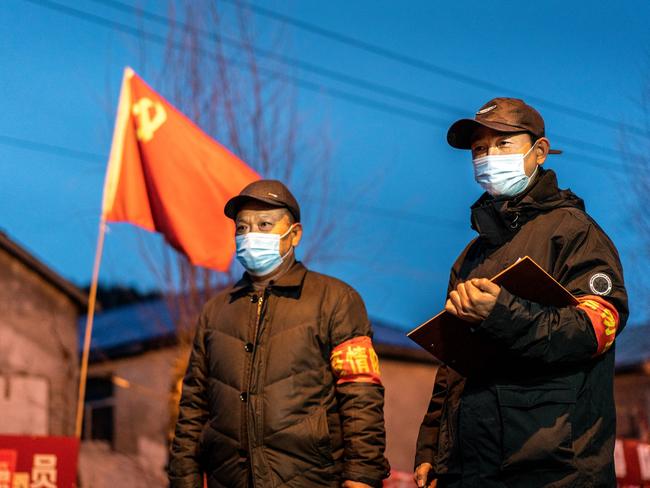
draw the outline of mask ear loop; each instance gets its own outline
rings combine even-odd
[[[534,179],[538,171],[540,165],[536,165],[535,169],[531,175],[528,177],[527,175],[528,181],[526,187],[524,191],[529,187],[531,183]],[[533,149],[537,143],[537,141],[536,141],[527,152],[523,157],[524,162],[528,155]],[[511,224],[511,228],[512,228],[516,228],[518,224],[516,224],[519,216],[518,214],[517,217]],[[512,227],[512,225],[516,226]]]
[[[292,231],[294,227],[297,223],[293,223],[290,227],[285,233],[280,236],[280,241],[284,238]],[[293,250],[295,246],[291,246],[289,250],[283,255],[282,254],[281,258],[284,262],[284,260]]]
[[[531,151],[534,149],[537,144],[537,142],[540,140],[537,140],[531,147],[523,156],[524,159],[527,158]]]
[[[524,162],[526,158],[535,147],[536,146],[538,141],[535,141],[535,142],[531,147],[523,156]],[[539,166],[537,163],[534,172],[530,175],[529,180],[529,185],[531,181],[532,181],[536,174],[538,170]]]
[[[282,239],[286,237],[293,229],[294,227],[297,223],[295,223],[290,226],[290,227],[285,233],[280,236],[280,239]]]

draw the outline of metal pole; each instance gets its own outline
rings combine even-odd
[[[84,403],[87,377],[89,354],[95,309],[100,265],[103,251],[103,247],[106,230],[106,222],[103,214],[100,220],[99,231],[90,290],[89,294],[88,305],[81,365],[76,416],[75,436],[80,439],[82,431],[84,408]]]

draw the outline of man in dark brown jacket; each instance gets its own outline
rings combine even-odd
[[[483,350],[499,351],[488,360],[476,356],[476,372],[464,377],[448,365],[442,365],[437,374],[430,404],[421,427],[417,446],[415,479],[421,487],[437,481],[439,488],[615,487],[614,461],[615,419],[613,388],[615,338],[625,325],[628,314],[627,298],[619,256],[613,243],[585,211],[584,202],[569,190],[559,189],[554,171],[541,168],[551,150],[539,112],[518,99],[497,98],[480,107],[474,118],[457,121],[448,131],[448,142],[455,148],[471,150],[476,181],[487,191],[472,207],[472,226],[479,234],[461,253],[451,271],[446,310],[464,320]],[[579,305],[562,307],[544,306],[522,298],[487,280],[526,255],[531,257],[579,300]]]
[[[247,271],[239,282],[219,294],[206,304],[200,317],[182,392],[179,417],[171,450],[168,472],[172,488],[202,488],[205,473],[209,488],[333,487],[360,488],[380,486],[389,469],[384,453],[383,389],[380,378],[378,361],[371,342],[372,333],[363,302],[357,292],[341,281],[309,270],[295,259],[294,250],[301,238],[300,209],[294,197],[282,183],[272,180],[263,180],[251,184],[225,206],[225,212],[236,224],[237,257]]]

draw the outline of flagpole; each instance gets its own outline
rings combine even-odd
[[[81,437],[84,413],[84,404],[87,378],[89,355],[97,293],[99,273],[106,230],[106,222],[104,212],[100,219],[98,236],[91,283],[88,301],[88,308],[86,320],[82,358],[79,383],[76,415],[75,436],[80,439]]]
[[[130,114],[131,102],[130,80],[134,74],[132,68],[126,67],[123,75],[111,148],[105,179],[101,214],[89,296],[79,381],[75,429],[76,438],[81,438],[84,413],[84,404],[87,378],[89,355],[97,293],[99,273],[107,225],[106,222],[114,203],[121,168],[126,130]]]

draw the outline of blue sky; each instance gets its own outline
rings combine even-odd
[[[619,151],[622,138],[620,129],[593,120],[598,117],[620,124],[642,125],[639,101],[644,83],[650,83],[650,31],[647,27],[650,4],[646,1],[449,2],[364,0],[352,1],[257,1],[259,6],[486,83],[481,87],[422,70],[253,13],[252,20],[260,33],[282,31],[286,47],[283,54],[453,107],[443,111],[361,90],[295,69],[292,73],[319,85],[320,93],[297,88],[298,107],[306,132],[325,125],[332,143],[331,175],[334,182],[330,210],[339,225],[337,260],[314,264],[317,269],[344,279],[360,291],[371,314],[408,329],[436,313],[443,303],[449,267],[471,236],[468,207],[481,193],[473,181],[469,155],[446,146],[446,126],[457,118],[470,115],[492,96],[522,96],[542,112],[550,138],[571,138],[579,143],[556,143],[566,154],[548,159],[547,166],[556,170],[562,187],[569,187],[586,200],[588,210],[619,246],[632,296],[632,323],[644,320],[640,295],[633,283],[642,281],[649,265],[635,257],[643,244],[627,218],[631,202]],[[0,228],[69,279],[82,284],[90,279],[103,181],[122,69],[129,64],[158,90],[159,71],[161,47],[146,42],[147,59],[142,59],[137,39],[46,7],[48,2],[5,0],[0,11],[0,95],[4,114],[0,119]],[[140,234],[127,224],[112,225],[106,244],[101,279],[149,288],[160,284],[142,259]],[[330,96],[337,89],[423,114],[441,123],[425,123]],[[138,18],[93,1],[55,0],[50,1],[131,25],[138,25]],[[57,145],[83,152],[80,157],[35,151],[35,144]],[[122,0],[162,15],[167,14],[167,2]],[[593,114],[590,121],[568,115],[568,108]],[[304,220],[307,234],[314,211],[306,203]],[[302,173],[309,174],[309,161],[303,161]],[[223,4],[226,19],[233,7]]]

